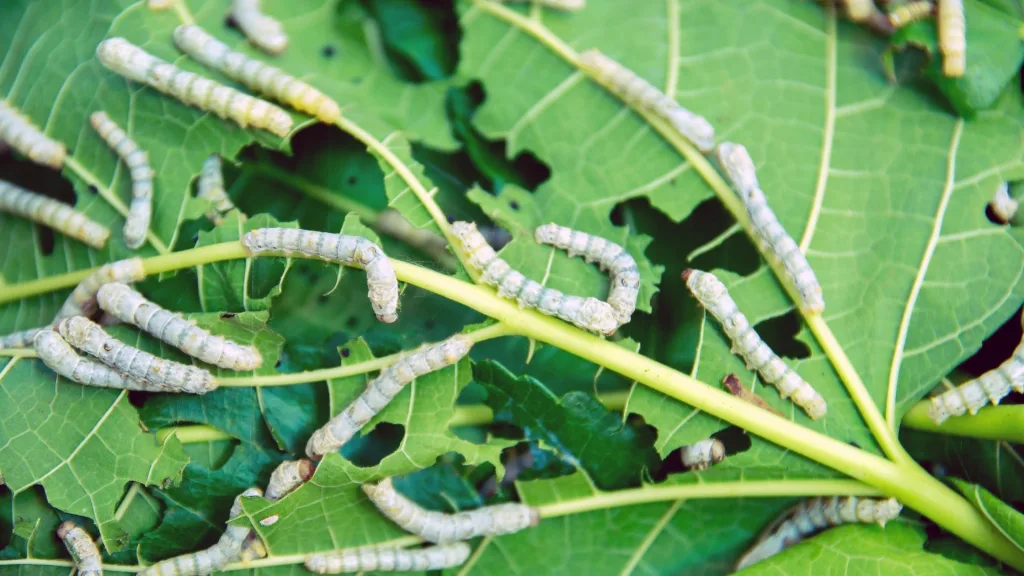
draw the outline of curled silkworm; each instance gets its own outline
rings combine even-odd
[[[582,69],[613,94],[628,104],[648,111],[667,121],[677,132],[691,142],[704,153],[710,152],[714,146],[714,128],[705,118],[679,105],[671,96],[664,93],[623,65],[595,49],[591,49],[580,54],[579,58]]]
[[[283,462],[273,471],[265,492],[266,499],[272,502],[279,500],[309,480],[314,472],[314,466],[312,461],[305,459]]]
[[[943,74],[948,77],[960,77],[964,75],[966,66],[966,27],[963,0],[938,0],[938,38],[939,48],[943,58]]]
[[[585,0],[498,0],[507,3],[535,3],[543,6],[560,10],[571,11],[582,10],[585,6]]]
[[[108,335],[102,328],[85,317],[76,316],[59,321],[58,332],[67,342],[76,348],[96,357],[102,362],[132,379],[144,381],[169,391],[203,394],[217,388],[210,372],[204,369],[160,358],[125,344]]]
[[[720,440],[713,438],[709,438],[681,448],[680,454],[683,465],[690,470],[704,470],[714,464],[721,462],[726,456],[726,449],[724,445]]]
[[[206,66],[220,72],[260,94],[316,117],[324,123],[334,123],[340,116],[340,107],[335,101],[306,83],[280,69],[232,50],[197,25],[183,25],[175,29],[174,40],[179,49]]]
[[[834,496],[813,498],[802,502],[768,527],[755,544],[737,561],[736,572],[772,556],[797,543],[810,535],[823,529],[842,524],[855,523],[876,523],[883,526],[889,521],[895,519],[900,513],[903,507],[894,498],[880,499],[861,498],[853,496],[843,497]]]
[[[166,559],[139,572],[140,576],[192,576],[205,575],[219,570],[230,562],[241,558],[243,544],[252,532],[251,528],[244,526],[234,526],[229,524],[217,543],[207,549],[181,556]],[[242,497],[262,496],[262,491],[258,488],[249,488],[236,497],[229,514],[229,520],[242,515]]]
[[[391,263],[379,246],[362,237],[287,228],[264,228],[251,231],[243,236],[242,242],[249,254],[255,254],[266,251],[282,252],[287,255],[296,252],[347,265],[365,269],[369,289],[368,297],[379,321],[390,323],[397,320],[398,297],[399,293],[397,280]]]
[[[213,112],[223,119],[230,119],[244,128],[250,126],[268,131],[283,138],[293,129],[293,120],[285,111],[274,105],[199,75],[182,70],[148,53],[123,38],[115,37],[102,41],[97,48],[97,57],[106,68],[133,81],[146,84],[185,103],[201,110]]]
[[[1024,392],[1024,340],[1015,349],[1011,357],[1005,361],[998,367],[930,399],[929,416],[936,424],[940,424],[950,417],[969,413],[973,416],[980,409],[988,404],[997,405],[1011,390],[1019,393]]]
[[[80,212],[67,205],[45,196],[25,189],[0,179],[0,211],[11,213],[42,224],[58,232],[98,249],[104,247],[111,233],[106,227],[92,220]]]
[[[331,552],[311,554],[306,557],[305,566],[309,571],[319,574],[330,574],[364,572],[418,572],[440,570],[461,565],[468,559],[471,549],[467,543],[456,542],[411,550],[405,549],[381,547],[370,547],[346,549]]]
[[[805,256],[791,236],[789,236],[770,207],[757,179],[753,162],[744,146],[730,142],[724,142],[717,147],[716,151],[719,161],[743,203],[751,221],[758,244],[766,255],[781,264],[789,281],[800,295],[800,307],[813,314],[820,314],[825,308],[821,287]]]
[[[467,355],[472,345],[471,341],[463,335],[456,335],[442,342],[426,345],[403,356],[393,364],[383,369],[378,377],[372,380],[362,394],[340,413],[313,433],[306,446],[306,453],[312,460],[319,460],[326,454],[338,450],[391,401],[405,386],[416,378],[454,364]]]
[[[261,50],[272,55],[278,55],[286,49],[288,44],[288,39],[279,21],[263,13],[260,8],[260,0],[234,0],[231,13],[232,18],[237,26],[249,42]]]
[[[71,521],[66,521],[59,525],[56,531],[57,536],[63,540],[74,562],[77,572],[81,576],[103,576],[100,553],[90,534]]]
[[[120,389],[162,392],[165,388],[146,382],[126,377],[115,370],[101,363],[79,356],[60,334],[50,329],[41,329],[35,337],[34,346],[37,355],[46,365],[59,375],[75,382],[89,386]]]
[[[111,119],[107,113],[99,111],[90,115],[90,122],[96,131],[124,162],[130,171],[132,186],[132,199],[124,228],[124,236],[127,247],[137,249],[142,245],[149,229],[152,213],[153,180],[155,173],[149,164],[148,153],[141,149],[133,139]]]
[[[245,371],[254,370],[262,365],[262,357],[255,347],[242,345],[220,336],[214,335],[176,313],[172,313],[153,303],[125,284],[109,283],[100,287],[96,297],[100,308],[124,322],[130,323],[163,341],[204,362],[232,370]]]
[[[222,224],[225,214],[236,208],[225,190],[222,169],[222,162],[220,156],[212,153],[204,162],[198,181],[197,198],[207,200],[212,204],[210,209],[205,216],[216,225]]]
[[[442,543],[467,540],[479,536],[494,536],[513,533],[538,524],[540,519],[538,511],[534,508],[519,503],[505,503],[452,514],[426,510],[401,494],[395,489],[391,478],[386,478],[377,484],[363,484],[362,489],[380,512],[406,531],[421,537],[429,542]]]
[[[496,254],[477,229],[475,223],[456,222],[451,225],[451,232],[460,243],[463,251],[468,255],[468,265],[482,272],[481,281],[497,288],[499,296],[516,300],[521,308],[534,308],[544,314],[557,317],[582,329],[605,334],[613,334],[618,327],[615,311],[609,304],[595,298],[566,295],[559,291],[545,287],[515,270]]]
[[[793,403],[800,407],[814,420],[824,417],[827,409],[825,399],[769,348],[753,328],[729,294],[724,284],[711,273],[689,269],[683,272],[683,279],[690,291],[700,303],[720,324],[732,344],[732,351],[742,357],[749,368],[757,369],[766,383],[776,386],[783,398],[792,398]]]
[[[640,286],[640,276],[635,259],[622,246],[602,238],[551,223],[538,227],[535,231],[535,240],[539,243],[551,245],[568,252],[570,257],[581,255],[588,262],[598,264],[601,269],[607,271],[610,277],[610,289],[607,301],[615,313],[617,322],[621,325],[628,323],[635,308]]]
[[[935,12],[935,6],[931,0],[915,0],[898,6],[888,13],[888,19],[893,28],[898,29],[917,21],[930,17]]]
[[[1019,201],[1012,197],[1009,192],[1009,182],[1002,182],[997,188],[995,193],[989,204],[992,213],[1001,223],[1008,223],[1015,217],[1019,208]]]
[[[0,99],[0,140],[7,143],[12,148],[32,161],[58,170],[63,167],[66,156],[66,148],[64,144],[47,136],[14,106]]]

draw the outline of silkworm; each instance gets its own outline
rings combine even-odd
[[[243,128],[250,126],[268,131],[283,138],[293,129],[293,120],[285,111],[274,105],[199,75],[182,70],[146,52],[123,38],[115,37],[102,41],[97,48],[97,57],[106,68],[130,80],[147,85],[198,109],[214,113],[223,119],[230,119]]]
[[[40,329],[34,340],[34,348],[39,358],[51,369],[59,375],[83,385],[106,388],[162,392],[167,389],[147,382],[126,377],[115,370],[101,363],[79,356],[60,334],[51,329]]]
[[[78,526],[72,521],[65,521],[59,525],[56,531],[57,536],[64,542],[73,560],[79,576],[102,576],[103,572],[100,553],[90,534]]]
[[[535,231],[535,239],[538,243],[551,245],[568,252],[570,257],[582,255],[587,262],[592,263],[596,262],[601,269],[609,273],[611,285],[607,301],[615,313],[617,322],[621,325],[629,322],[635,309],[640,286],[640,276],[635,259],[620,245],[599,237],[551,223],[538,227]]]
[[[160,358],[125,344],[108,335],[102,328],[87,318],[80,316],[62,319],[58,324],[57,329],[61,336],[72,346],[94,356],[104,363],[131,379],[144,381],[169,391],[203,394],[217,388],[210,372],[204,369]]]
[[[12,148],[33,162],[58,170],[63,167],[66,156],[66,148],[64,144],[47,136],[28,118],[12,105],[6,101],[0,100],[0,140],[7,143]]]
[[[826,414],[826,402],[816,390],[774,353],[755,331],[729,294],[724,284],[711,273],[688,269],[682,275],[684,282],[701,305],[721,324],[726,335],[732,343],[732,352],[743,358],[749,368],[757,370],[768,384],[775,385],[783,398],[792,398],[793,403],[802,408],[815,421]]]
[[[141,576],[192,576],[205,575],[221,569],[228,563],[241,557],[243,543],[252,532],[251,528],[244,526],[233,526],[228,524],[225,531],[216,544],[207,549],[189,554],[167,559],[146,568],[138,573]],[[236,497],[229,513],[229,520],[242,515],[242,497],[262,496],[262,491],[258,488],[249,488]]]
[[[288,255],[296,252],[351,266],[361,267],[365,270],[369,289],[368,296],[376,316],[382,322],[391,323],[397,320],[398,297],[399,293],[397,280],[392,265],[379,246],[362,237],[287,228],[264,228],[251,231],[243,236],[242,242],[250,255],[268,251],[281,252]]]
[[[888,19],[893,28],[899,29],[912,23],[929,17],[935,12],[935,5],[929,0],[915,0],[908,3],[895,7],[892,11],[888,13]]]
[[[1019,208],[1019,201],[1009,195],[1009,182],[1002,182],[997,188],[992,200],[989,202],[989,206],[994,216],[1002,223],[1008,223],[1014,218]]]
[[[458,240],[468,257],[468,266],[482,272],[481,281],[497,288],[499,296],[516,300],[521,308],[534,308],[544,314],[557,317],[582,329],[605,334],[613,334],[618,326],[614,309],[607,303],[592,297],[581,297],[564,294],[525,277],[497,255],[477,229],[475,223],[456,222],[451,225],[451,233]]]
[[[467,560],[471,551],[469,545],[463,542],[451,543],[410,550],[406,549],[379,547],[370,547],[347,549],[324,553],[311,554],[306,557],[305,566],[309,571],[320,574],[331,574],[375,571],[380,572],[419,572],[437,570],[459,566]]]
[[[854,22],[861,22],[867,20],[876,9],[871,0],[843,0],[843,3],[847,17]]]
[[[124,236],[127,247],[137,249],[144,243],[152,216],[153,179],[155,174],[149,163],[148,153],[143,150],[105,112],[97,111],[90,116],[91,125],[103,139],[119,156],[129,169],[132,185],[132,199],[124,228]]]
[[[341,116],[340,107],[335,101],[306,83],[280,69],[232,50],[225,43],[221,42],[197,25],[182,25],[174,30],[174,39],[178,48],[204,65],[220,72],[260,94],[315,117],[327,124],[333,123]]]
[[[444,543],[467,540],[479,536],[494,536],[514,533],[537,524],[540,519],[538,511],[534,508],[519,503],[505,503],[452,514],[426,510],[401,494],[395,489],[391,478],[386,478],[377,484],[362,484],[363,491],[380,512],[406,531],[431,542]]]
[[[272,502],[279,500],[299,487],[310,479],[314,472],[314,465],[310,460],[301,459],[299,460],[282,462],[273,472],[271,476],[265,492],[266,499]]]
[[[0,179],[0,211],[11,213],[44,225],[64,235],[75,239],[91,247],[99,249],[104,247],[111,232],[104,226],[92,220],[82,213],[63,203],[43,195],[25,189]]]
[[[265,52],[272,55],[279,55],[287,48],[288,39],[279,21],[263,13],[260,8],[260,0],[234,0],[231,13],[231,17],[248,41],[256,47]]]
[[[720,440],[713,438],[703,440],[699,441],[692,445],[682,446],[680,455],[683,464],[687,469],[694,470],[704,470],[714,464],[721,462],[726,456],[726,449],[724,445]]]
[[[1015,349],[1011,357],[1003,362],[1000,366],[930,399],[929,418],[937,424],[941,424],[949,417],[962,415],[969,412],[973,416],[980,409],[988,404],[997,405],[1011,390],[1019,393],[1024,392],[1024,340]]]
[[[161,340],[206,363],[233,370],[242,371],[254,370],[262,366],[262,357],[258,349],[252,346],[241,345],[221,336],[214,335],[185,319],[179,314],[168,311],[148,300],[136,291],[122,283],[109,283],[100,287],[96,297],[100,308],[124,322],[130,323]]]
[[[713,149],[715,137],[713,126],[703,117],[681,106],[671,96],[664,93],[623,65],[595,49],[590,49],[579,55],[580,67],[608,90],[627,104],[650,112],[668,122],[677,132],[688,140],[704,153],[708,153]]]
[[[800,295],[800,307],[812,314],[821,314],[825,307],[821,287],[805,256],[792,237],[788,235],[769,205],[763,192],[760,188],[753,162],[744,146],[730,142],[724,142],[717,147],[716,155],[728,178],[738,193],[750,218],[756,239],[763,253],[781,264],[789,281]]]
[[[224,215],[233,210],[235,206],[225,190],[222,169],[222,163],[219,155],[214,154],[205,159],[198,181],[197,198],[207,200],[212,204],[210,209],[205,216],[216,225],[220,225],[224,219]]]
[[[534,3],[543,6],[568,11],[574,11],[583,9],[585,6],[585,0],[498,0],[507,3]]]
[[[472,345],[471,341],[463,335],[456,335],[442,342],[427,345],[401,357],[398,361],[382,370],[378,377],[372,380],[362,394],[340,413],[313,433],[306,446],[306,453],[311,459],[319,461],[325,454],[338,450],[391,401],[409,383],[421,376],[454,364],[467,355]]]
[[[966,66],[966,27],[963,0],[938,0],[938,38],[939,48],[943,58],[943,74],[948,77],[960,77],[964,75]]]
[[[834,496],[813,498],[802,502],[774,523],[761,535],[756,543],[739,560],[735,569],[738,571],[776,554],[820,530],[841,524],[856,523],[876,523],[882,526],[899,515],[903,507],[894,498],[880,499],[859,498],[854,496],[842,497]]]

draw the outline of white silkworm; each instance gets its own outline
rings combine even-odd
[[[132,185],[132,199],[124,227],[124,236],[127,247],[137,249],[144,243],[152,216],[153,179],[155,174],[149,163],[148,153],[141,149],[133,139],[111,119],[107,113],[98,110],[90,116],[91,125],[103,139],[118,155],[129,169]]]
[[[768,527],[755,544],[739,560],[735,569],[738,571],[776,554],[820,530],[841,524],[856,523],[877,523],[883,526],[889,521],[895,519],[900,513],[903,507],[894,498],[880,499],[859,498],[854,496],[842,497],[835,496],[814,498],[804,501]]]
[[[847,17],[854,22],[862,22],[868,19],[876,9],[871,0],[843,0],[843,3]]]
[[[274,502],[282,498],[296,489],[310,479],[314,472],[314,466],[312,461],[305,459],[283,462],[272,472],[265,494],[267,500]]]
[[[726,449],[724,445],[720,440],[713,438],[703,440],[699,441],[692,445],[682,446],[680,455],[683,465],[690,470],[703,470],[722,461],[726,456]]]
[[[744,146],[730,142],[724,142],[716,148],[718,160],[746,208],[758,243],[763,253],[781,264],[789,280],[799,294],[801,308],[812,314],[821,314],[825,307],[821,287],[806,257],[792,237],[788,235],[769,205],[763,192],[760,188],[753,162]]]
[[[629,105],[637,107],[652,113],[667,121],[676,131],[696,146],[702,153],[708,153],[713,149],[715,137],[713,126],[703,117],[694,113],[678,104],[671,95],[667,95],[626,67],[595,49],[591,49],[580,54],[579,59],[582,69],[613,94]]]
[[[364,572],[419,572],[445,569],[461,565],[468,559],[471,549],[469,545],[463,542],[451,543],[410,550],[397,548],[369,547],[347,549],[324,553],[311,554],[306,557],[305,566],[309,571],[319,574],[330,574]]]
[[[457,335],[439,343],[429,344],[401,357],[398,361],[382,370],[377,378],[372,380],[362,394],[340,413],[313,433],[306,446],[306,453],[311,459],[319,461],[325,454],[338,450],[391,401],[407,384],[424,375],[454,364],[467,355],[473,342],[463,335]]]
[[[276,251],[288,255],[296,252],[351,266],[361,267],[365,270],[369,289],[368,296],[377,319],[386,323],[396,322],[399,292],[397,280],[392,265],[379,246],[362,237],[287,228],[264,228],[251,231],[243,236],[242,242],[250,255],[266,251]]]
[[[8,212],[39,223],[97,249],[104,247],[111,233],[106,227],[92,220],[72,207],[46,196],[30,191],[0,179],[0,211]]]
[[[50,329],[41,329],[35,337],[34,348],[39,358],[50,368],[59,375],[78,383],[96,387],[160,392],[168,390],[147,382],[126,377],[115,370],[101,363],[79,356],[60,334]]]
[[[147,5],[150,10],[157,11],[165,10],[171,6],[175,0],[148,0]]]
[[[899,29],[912,23],[929,17],[935,12],[935,7],[932,1],[928,0],[915,0],[896,7],[888,14],[888,19],[893,28]]]
[[[618,326],[615,310],[607,303],[592,297],[583,297],[567,295],[527,278],[498,256],[477,229],[475,223],[456,222],[451,225],[451,232],[459,241],[468,257],[468,265],[482,272],[481,281],[497,288],[499,296],[516,300],[521,308],[534,308],[544,314],[557,317],[582,329],[608,335],[614,333]]]
[[[1014,218],[1019,208],[1019,201],[1009,195],[1009,182],[1002,182],[998,186],[989,206],[994,216],[1002,223],[1008,223]]]
[[[241,345],[221,336],[215,335],[195,325],[193,321],[186,320],[179,314],[168,311],[148,300],[136,291],[122,283],[110,283],[102,285],[96,295],[100,308],[124,322],[130,323],[161,340],[206,363],[233,370],[242,371],[254,370],[262,366],[262,357],[258,349],[252,346]]]
[[[640,276],[635,259],[620,245],[599,237],[551,223],[538,227],[535,231],[535,239],[538,243],[551,245],[568,252],[570,257],[581,255],[589,263],[598,263],[599,267],[609,273],[611,285],[607,301],[612,307],[615,313],[617,322],[621,325],[629,322],[635,309],[640,286]]]
[[[97,48],[97,57],[106,68],[130,80],[148,85],[189,105],[204,111],[212,112],[224,119],[230,119],[243,128],[250,126],[268,131],[283,138],[293,129],[293,120],[284,110],[261,99],[253,97],[202,76],[182,70],[148,53],[123,38],[115,37],[102,41]]]
[[[540,519],[538,511],[534,508],[519,503],[505,503],[452,514],[426,510],[401,494],[395,489],[391,478],[386,478],[377,484],[363,484],[362,489],[380,512],[406,531],[431,542],[442,543],[467,540],[479,536],[494,536],[514,533],[537,524]]]
[[[58,170],[63,167],[66,156],[66,148],[64,144],[48,137],[28,118],[12,105],[0,99],[0,140],[7,143],[12,148],[32,161]]]
[[[568,11],[574,11],[583,9],[585,6],[585,0],[498,0],[507,3],[534,3],[543,6]]]
[[[732,352],[743,358],[748,367],[758,371],[766,383],[776,386],[783,398],[792,398],[793,403],[802,408],[810,418],[817,420],[826,414],[826,403],[823,397],[770,349],[753,328],[730,296],[725,285],[711,273],[688,269],[683,272],[683,280],[698,301],[721,325],[732,344]]]
[[[105,364],[132,379],[144,381],[169,391],[203,394],[217,388],[210,372],[204,369],[160,358],[125,344],[108,335],[102,328],[87,318],[80,316],[62,319],[58,324],[57,329],[61,336],[72,346],[96,357]]]
[[[141,576],[192,576],[205,575],[220,570],[227,564],[241,557],[243,544],[252,532],[251,528],[244,526],[233,526],[229,524],[217,543],[210,548],[189,554],[167,559],[146,568],[138,573]],[[236,497],[229,513],[229,520],[242,515],[242,497],[262,496],[262,491],[258,488],[249,488]]]
[[[231,15],[235,23],[249,42],[261,50],[272,55],[279,55],[287,48],[288,39],[279,21],[263,13],[260,8],[260,0],[234,0]]]
[[[79,576],[102,576],[103,572],[100,553],[90,534],[71,521],[65,521],[59,525],[56,531],[57,536],[63,540],[73,560]]]
[[[214,154],[205,159],[198,181],[197,198],[207,200],[212,204],[210,209],[205,216],[216,225],[222,224],[225,214],[236,208],[225,190],[222,169],[222,163],[219,155]]]
[[[939,48],[943,58],[943,74],[948,77],[960,77],[964,75],[966,66],[966,27],[963,0],[938,0],[938,38]]]
[[[280,69],[232,50],[226,45],[197,25],[185,25],[175,28],[174,39],[178,48],[204,65],[220,72],[260,94],[316,117],[324,123],[333,124],[341,115],[340,106],[333,100],[306,83]]]
[[[966,413],[975,414],[983,407],[989,404],[998,405],[1011,390],[1019,393],[1024,392],[1024,340],[1015,349],[1012,356],[996,368],[985,373],[979,377],[967,381],[952,389],[930,398],[929,418],[937,424],[941,424],[949,417],[962,415]]]

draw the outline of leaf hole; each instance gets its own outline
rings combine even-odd
[[[385,458],[396,451],[400,445],[405,434],[405,429],[403,425],[384,422],[380,422],[369,433],[362,436],[357,436],[348,442],[341,450],[342,455],[354,464],[361,467],[369,467],[376,466]]]
[[[796,310],[791,310],[785,314],[759,322],[755,326],[756,331],[774,352],[780,356],[797,359],[808,358],[810,354],[810,349],[804,342],[797,340],[796,336],[800,330],[802,325],[800,317]]]
[[[91,184],[87,187],[89,191],[89,192],[93,194],[94,195],[98,195],[98,189],[95,185]]]
[[[341,348],[340,353],[343,358],[347,358],[349,357],[351,353],[349,348]]]
[[[358,326],[359,322],[358,318],[354,316],[350,316],[347,320],[346,323],[346,327],[352,329],[356,328]]]
[[[332,58],[336,53],[336,49],[333,45],[327,44],[321,48],[321,55],[325,58]]]
[[[238,316],[237,315],[236,313],[225,312],[220,314],[220,318],[223,319],[232,319]]]
[[[52,254],[55,246],[55,236],[53,230],[46,226],[38,225],[40,226],[35,226],[39,243],[41,253],[45,256]]]

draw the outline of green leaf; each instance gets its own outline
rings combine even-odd
[[[10,541],[0,552],[0,556],[4,559],[29,558],[43,558],[54,557],[62,554],[61,545],[54,539],[48,537],[62,521],[55,510],[47,504],[45,495],[41,487],[32,486],[16,494],[8,491],[1,499],[4,528],[9,530]]]
[[[1019,548],[1024,550],[1024,515],[1005,503],[981,486],[956,479],[951,479],[953,484],[969,501],[975,505],[1002,534]]]
[[[940,475],[954,476],[982,486],[1008,502],[1024,502],[1024,485],[1019,481],[1024,472],[1024,463],[1018,455],[1015,447],[1007,442],[982,440],[922,432],[905,428],[900,433],[901,442],[914,459]]]

